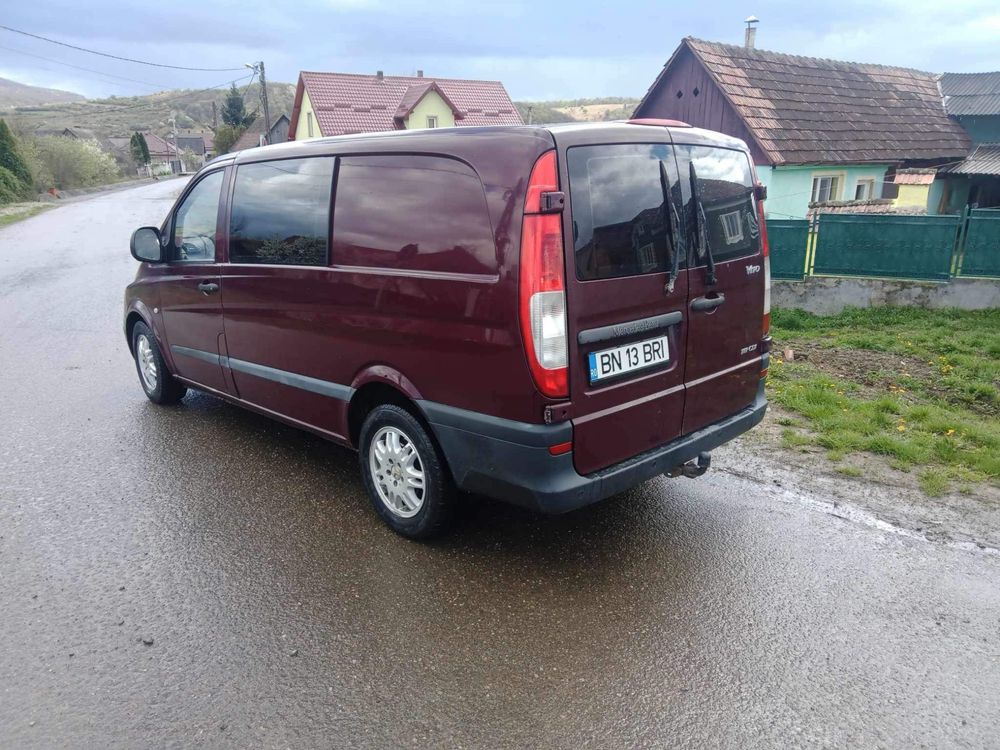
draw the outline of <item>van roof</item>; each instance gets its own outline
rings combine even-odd
[[[551,124],[441,128],[387,131],[323,137],[300,141],[292,141],[244,150],[233,154],[236,161],[257,161],[263,158],[280,158],[347,143],[407,140],[415,143],[432,140],[439,141],[442,136],[458,139],[480,138],[484,136],[531,136],[549,139],[562,135],[574,138],[604,132],[611,138],[618,134],[633,142],[639,128],[650,128],[666,131],[673,141],[717,146],[747,150],[747,146],[743,141],[721,133],[683,125],[671,126],[632,123],[625,121],[579,122]]]

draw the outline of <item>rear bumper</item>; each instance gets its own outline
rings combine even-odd
[[[572,426],[569,422],[552,425],[536,425],[506,420],[425,401],[418,402],[434,431],[458,486],[465,491],[482,494],[547,513],[562,513],[594,503],[673,469],[731,440],[759,423],[764,417],[767,403],[762,379],[755,401],[748,407],[726,418],[673,441],[590,475],[581,475],[574,469],[572,453],[555,456],[549,455],[548,446],[572,440]]]

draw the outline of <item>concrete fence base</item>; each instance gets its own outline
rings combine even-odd
[[[847,307],[861,307],[890,306],[936,308],[956,308],[968,310],[1000,308],[1000,280],[957,277],[946,283],[842,277],[812,277],[800,281],[774,280],[772,284],[772,306],[776,308],[794,308],[821,315],[835,314]]]

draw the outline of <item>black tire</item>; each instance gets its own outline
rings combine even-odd
[[[146,324],[142,322],[137,322],[134,327],[132,333],[132,353],[140,383],[148,398],[155,403],[163,405],[176,404],[183,398],[187,390],[185,386],[175,379],[168,369],[159,348],[154,335]],[[143,365],[141,361],[140,338],[148,345],[148,352],[156,371],[153,382],[149,382],[143,371]]]
[[[457,493],[440,450],[422,423],[406,410],[395,405],[382,405],[373,409],[366,418],[360,431],[359,450],[361,470],[366,490],[375,509],[389,527],[401,535],[413,539],[428,539],[445,531],[451,523],[457,501]],[[422,491],[416,494],[419,498],[418,510],[398,504],[399,511],[390,507],[394,496],[398,497],[408,489],[404,479],[407,469],[402,462],[397,460],[395,466],[382,466],[384,473],[381,480],[372,474],[372,444],[377,437],[384,449],[394,430],[402,438],[396,442],[402,445],[411,444],[416,453],[423,479]],[[391,489],[395,476],[402,485],[396,490]],[[392,454],[382,453],[387,463]],[[401,474],[391,474],[397,466]],[[413,513],[407,517],[402,513]]]

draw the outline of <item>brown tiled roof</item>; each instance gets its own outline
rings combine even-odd
[[[524,124],[501,82],[458,79],[428,78],[404,76],[382,76],[302,71],[300,75],[288,137],[294,138],[304,88],[315,111],[321,134],[325,136],[355,133],[387,131],[397,129],[395,118],[404,100],[422,96],[430,84],[434,84],[451,106],[461,113],[461,119],[456,119],[456,126],[497,125],[517,125]]]
[[[898,169],[892,181],[898,185],[929,185],[933,183],[935,179],[937,170],[933,168]]]
[[[970,141],[962,128],[945,113],[935,74],[901,68],[804,57],[686,38],[680,48],[686,45],[704,66],[774,164],[865,163],[953,160],[967,155]]]

